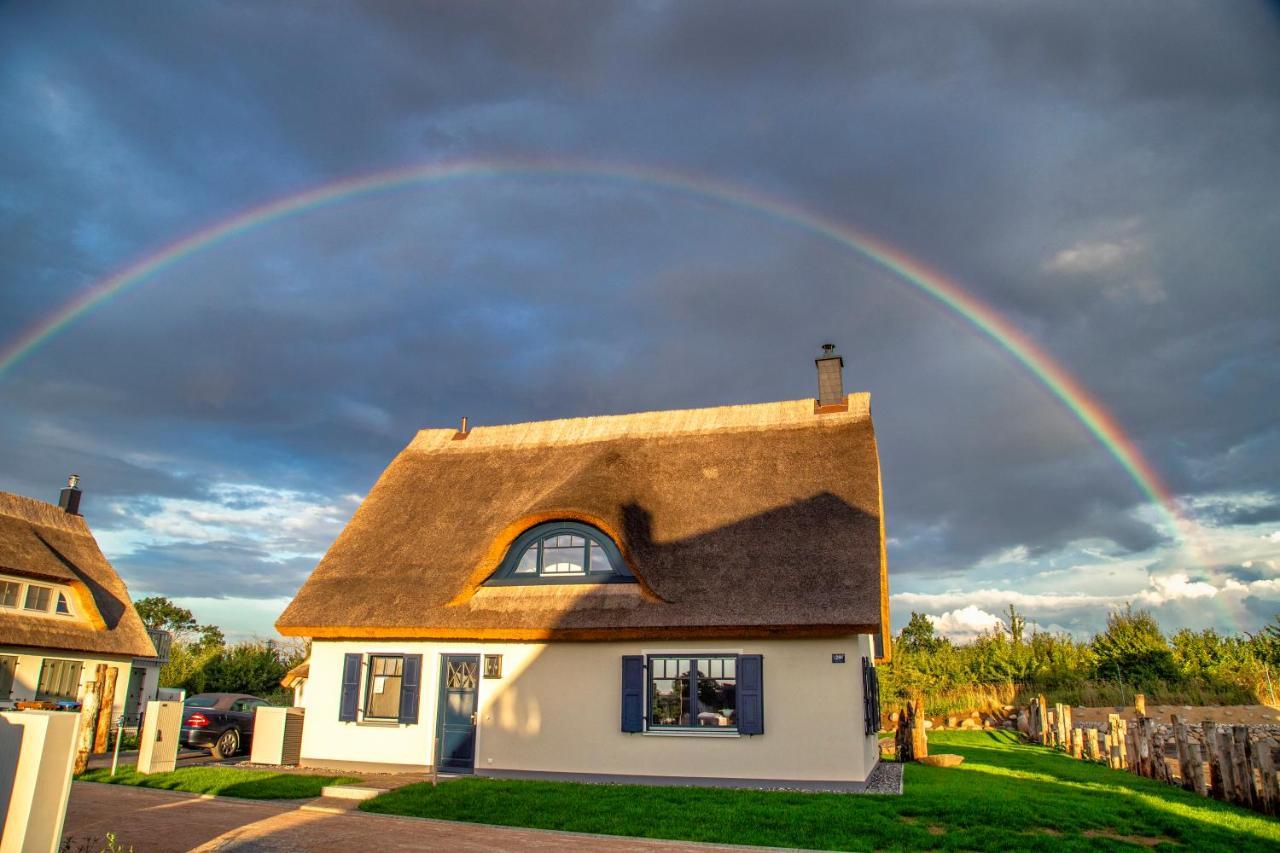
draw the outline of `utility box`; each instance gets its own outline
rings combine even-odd
[[[64,818],[70,791],[79,730],[80,716],[69,712],[34,711],[0,712],[0,853],[55,853],[61,848]]]
[[[176,767],[176,759],[178,750],[184,707],[182,703],[163,701],[149,701],[146,706],[143,728],[139,737],[139,750],[137,764],[137,772],[144,774],[173,771]]]
[[[250,760],[253,764],[287,765],[299,765],[305,709],[295,707],[285,708],[261,706],[256,711]]]

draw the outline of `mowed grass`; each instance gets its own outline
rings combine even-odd
[[[115,776],[111,775],[109,769],[96,769],[77,776],[76,780],[252,799],[289,799],[318,797],[324,786],[360,781],[353,777],[336,777],[274,772],[267,770],[248,770],[229,767],[184,767],[170,772],[145,775],[137,773],[133,766],[119,767]]]
[[[1280,822],[1209,800],[1160,783],[1072,759],[1039,746],[1023,745],[1007,732],[941,732],[930,735],[930,751],[961,753],[965,764],[948,769],[908,765],[903,796],[801,793],[497,780],[469,778],[431,785],[410,785],[361,804],[360,808],[371,812],[592,833],[754,845],[842,850],[901,850],[905,849],[1020,850],[1174,849],[1247,851],[1280,849]]]

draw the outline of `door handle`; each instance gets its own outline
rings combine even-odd
[[[477,725],[477,713],[473,712],[470,716],[470,720],[473,727]]]

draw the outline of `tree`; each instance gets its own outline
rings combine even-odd
[[[1008,607],[1008,621],[1007,628],[1011,641],[1016,645],[1021,645],[1023,642],[1026,622],[1025,617],[1018,613],[1014,605],[1010,604]]]
[[[177,643],[186,644],[198,649],[218,648],[225,644],[225,638],[221,629],[213,625],[199,625],[190,609],[179,606],[164,596],[151,596],[136,601],[133,606],[147,628],[170,631]]]
[[[897,641],[897,648],[908,653],[932,653],[948,642],[945,638],[941,638],[936,635],[934,624],[927,615],[913,611],[908,623],[899,634]]]
[[[1149,611],[1135,611],[1127,604],[1125,609],[1115,611],[1108,616],[1106,631],[1095,636],[1092,645],[1096,656],[1099,676],[1103,678],[1116,677],[1136,686],[1143,686],[1158,681],[1174,681],[1179,676],[1172,652],[1155,619]]]
[[[150,629],[167,630],[176,636],[195,631],[198,627],[192,611],[177,605],[167,598],[160,596],[151,596],[134,602],[134,607],[144,624]]]

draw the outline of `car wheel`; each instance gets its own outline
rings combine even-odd
[[[222,733],[211,749],[212,757],[216,759],[223,759],[232,757],[238,753],[240,748],[240,738],[238,729],[232,728]]]

